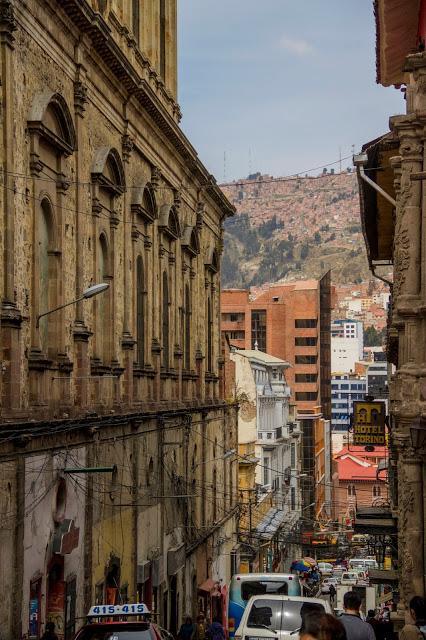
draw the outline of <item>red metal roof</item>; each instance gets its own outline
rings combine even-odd
[[[343,459],[339,459],[337,462],[339,481],[372,481],[377,482],[376,478],[377,466],[373,464],[364,462],[363,460],[359,459],[355,461],[352,457],[350,457]]]
[[[370,452],[369,451],[365,451],[365,447],[359,446],[351,445],[350,450],[348,447],[344,447],[338,452],[334,456],[335,459],[341,458],[343,456],[350,455],[361,458],[365,459],[372,458],[378,458],[382,459],[387,457],[387,448],[383,447],[375,446],[374,451]]]

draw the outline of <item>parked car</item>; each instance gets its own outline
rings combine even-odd
[[[339,583],[339,582],[336,578],[330,577],[331,578],[326,578],[322,581],[321,588],[321,594],[329,594],[330,592],[330,585],[333,584],[335,588],[336,588]]]
[[[355,586],[357,583],[358,579],[358,575],[356,572],[350,571],[352,572],[344,572],[342,575],[341,579],[340,584],[344,586]]]
[[[331,563],[319,562],[318,565],[319,570],[323,576],[331,576],[333,571],[333,566]]]
[[[251,597],[245,609],[238,627],[235,633],[235,640],[244,640],[248,637],[254,637],[258,640],[299,640],[298,630],[301,625],[301,609],[304,604],[308,608],[310,603],[316,603],[323,607],[325,613],[332,613],[330,605],[327,601],[317,598],[276,595],[262,595]]]
[[[80,628],[75,637],[75,640],[107,640],[111,638],[115,640],[166,640],[158,626],[146,619],[150,612],[145,604],[139,603],[134,604],[114,605],[96,605],[92,606],[87,615],[87,623]]]

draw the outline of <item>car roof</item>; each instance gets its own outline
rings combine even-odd
[[[255,595],[250,598],[248,605],[250,605],[251,601],[256,600],[266,600],[289,601],[312,602],[319,603],[323,605],[325,601],[319,598],[314,598],[302,596],[285,595],[275,594],[263,594],[257,596]]]

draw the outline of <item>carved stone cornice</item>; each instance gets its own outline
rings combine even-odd
[[[13,32],[17,29],[16,19],[14,13],[14,5],[12,0],[0,0],[0,39],[1,43],[5,43],[12,47],[14,40]]]
[[[93,334],[87,327],[83,321],[77,320],[74,325],[73,330],[73,337],[75,342],[85,342],[87,343],[89,339]]]
[[[61,0],[60,7],[69,17],[76,26],[80,34],[86,34],[90,38],[93,52],[107,65],[110,71],[127,91],[135,97],[167,139],[185,161],[188,167],[192,162],[194,166],[194,177],[203,185],[208,185],[208,192],[224,216],[234,215],[235,210],[199,159],[196,153],[179,127],[173,116],[179,117],[180,111],[178,105],[173,104],[170,112],[167,106],[167,101],[161,99],[162,87],[162,81],[154,77],[154,70],[143,69],[142,76],[134,66],[131,59],[114,39],[111,34],[111,30],[102,16],[87,3],[80,0]]]
[[[7,327],[16,329],[20,328],[23,319],[21,313],[14,302],[10,302],[6,300],[3,300],[1,306],[0,315],[1,327],[3,328]]]
[[[121,343],[123,350],[133,350],[134,345],[136,344],[136,341],[129,332],[123,332],[121,340]]]

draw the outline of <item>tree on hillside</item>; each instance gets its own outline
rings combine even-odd
[[[303,260],[306,259],[309,254],[309,245],[307,244],[303,244],[301,248],[300,258]]]
[[[379,331],[373,326],[367,326],[364,331],[364,345],[370,347],[378,346],[382,346],[384,339],[384,330]]]
[[[321,236],[319,232],[317,230],[314,235],[314,240],[315,244],[320,244],[321,242]]]

